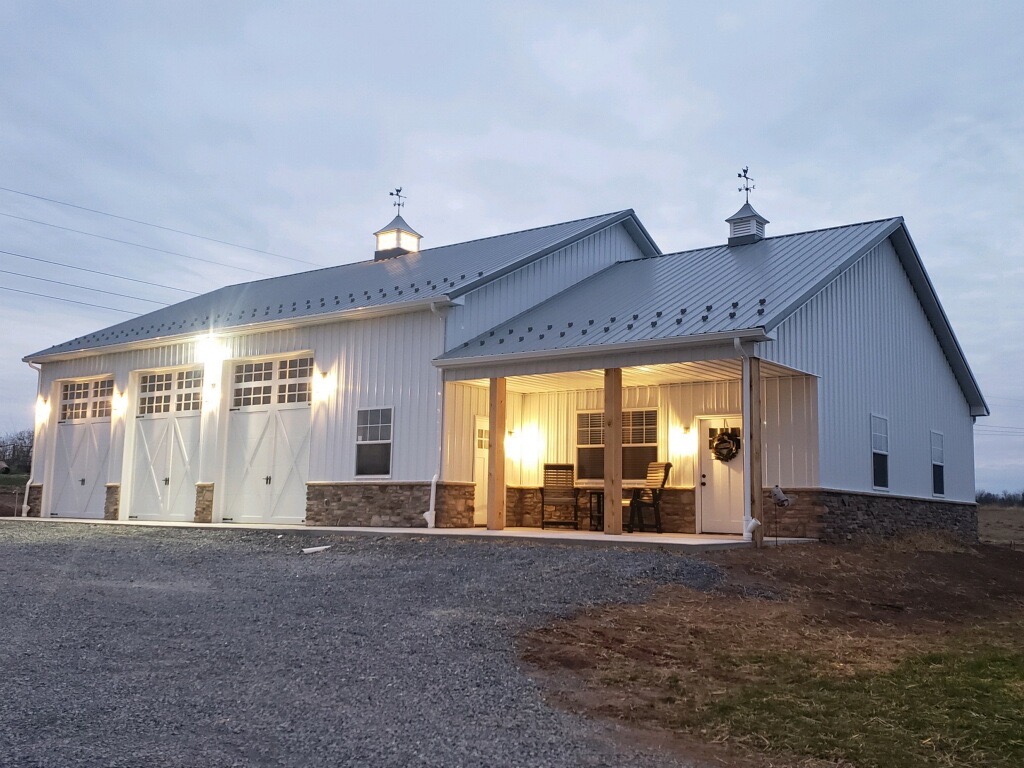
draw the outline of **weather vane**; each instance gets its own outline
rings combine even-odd
[[[745,202],[749,204],[749,192],[755,189],[755,187],[751,182],[755,181],[748,176],[749,166],[744,166],[741,173],[738,173],[738,178],[743,179],[743,185],[737,189],[745,193],[746,198]]]
[[[390,196],[397,198],[393,205],[399,208],[399,213],[401,208],[405,205],[404,200],[407,196],[402,195],[402,187],[397,187],[394,192],[390,192],[389,195]]]

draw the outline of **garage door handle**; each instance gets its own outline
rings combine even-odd
[[[163,480],[164,485],[167,486],[169,485],[169,477],[165,477]]]
[[[85,478],[81,478],[80,480],[80,484],[83,486],[84,486],[86,481]]]
[[[265,484],[271,484],[271,479],[272,479],[270,475],[269,475],[264,478]]]

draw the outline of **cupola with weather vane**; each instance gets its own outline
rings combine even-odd
[[[388,195],[395,198],[393,205],[398,208],[397,214],[391,222],[375,233],[376,245],[374,260],[377,261],[419,251],[419,244],[422,236],[410,227],[401,215],[406,196],[402,194],[402,188],[398,187]]]
[[[745,204],[732,216],[725,220],[730,226],[730,235],[728,241],[729,247],[750,244],[763,240],[765,236],[765,225],[770,222],[756,211],[749,203],[749,193],[755,189],[752,178],[748,176],[749,167],[744,167],[737,177],[743,180],[743,185],[737,190],[745,193]]]

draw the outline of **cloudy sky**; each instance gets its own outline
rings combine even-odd
[[[237,2],[58,3],[6,1],[0,5],[0,286],[0,433],[31,426],[36,375],[19,359],[31,352],[113,323],[139,313],[227,283],[369,258],[373,232],[392,217],[387,191],[402,184],[409,196],[406,218],[434,246],[633,207],[665,252],[720,243],[727,235],[723,220],[740,205],[735,172],[749,164],[757,186],[753,201],[777,234],[903,215],[993,411],[977,434],[978,486],[992,490],[1024,488],[1024,339],[1021,304],[1024,293],[1024,76],[1019,33],[1024,27],[1024,5],[1007,2],[582,2],[278,3]],[[248,251],[19,194],[35,195],[257,249]],[[165,286],[126,281],[31,259],[43,259]],[[111,308],[102,309],[15,292],[56,296]]]

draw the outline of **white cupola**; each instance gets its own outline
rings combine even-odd
[[[395,216],[393,220],[383,228],[374,233],[376,238],[375,261],[419,251],[419,244],[422,236],[410,227],[400,214]]]
[[[730,232],[728,242],[729,247],[755,243],[765,238],[765,225],[770,222],[754,210],[748,201],[732,216],[725,220],[730,226]]]

